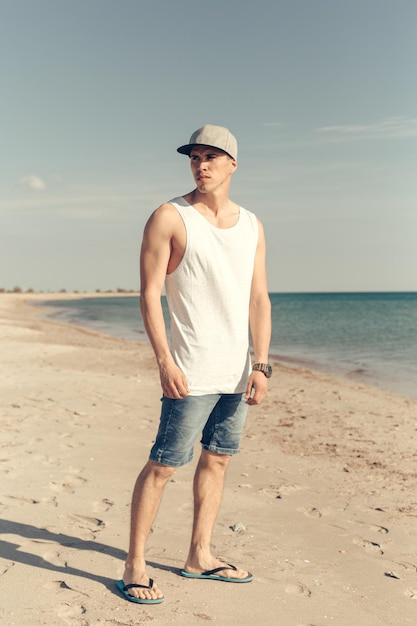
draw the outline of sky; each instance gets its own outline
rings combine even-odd
[[[417,3],[413,0],[205,0],[0,0],[1,143],[0,156],[0,288],[42,291],[139,289],[138,259],[143,228],[151,212],[161,204],[194,188],[187,157],[176,153],[177,146],[187,143],[192,132],[206,123],[228,126],[239,142],[239,163],[232,180],[231,199],[257,214],[267,233],[269,290],[277,292],[417,291]]]

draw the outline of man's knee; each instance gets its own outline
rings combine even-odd
[[[221,454],[207,450],[203,449],[201,452],[200,463],[209,468],[226,469],[233,455],[225,454]]]
[[[144,469],[148,476],[152,476],[155,481],[162,482],[167,482],[172,476],[175,473],[176,469],[175,467],[168,466],[149,459]]]

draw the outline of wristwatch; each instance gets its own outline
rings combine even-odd
[[[253,364],[252,369],[256,371],[260,371],[264,374],[266,378],[270,378],[272,375],[272,367],[270,364],[262,363],[258,363],[260,362]]]

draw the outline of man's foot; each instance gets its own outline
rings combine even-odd
[[[249,572],[239,569],[233,565],[224,563],[216,559],[213,567],[209,569],[205,569],[198,567],[193,567],[187,564],[181,572],[182,576],[190,578],[207,579],[216,580],[225,582],[244,583],[249,582],[253,580],[253,575]]]
[[[152,578],[147,586],[136,584],[131,584],[125,585],[123,580],[116,581],[116,587],[128,601],[140,604],[157,604],[163,602],[164,598],[163,597],[154,599],[147,599],[135,597],[131,592],[133,590],[153,590],[153,581]]]
[[[146,603],[155,603],[162,602],[164,597],[161,591],[155,582],[147,576],[143,568],[136,568],[127,564],[126,565],[123,580],[116,583],[118,588],[128,600]],[[123,585],[119,584],[123,581]],[[131,587],[130,585],[135,585]]]

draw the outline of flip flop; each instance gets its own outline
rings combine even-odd
[[[125,585],[123,580],[116,581],[116,587],[128,601],[140,604],[156,604],[160,603],[164,601],[164,597],[155,599],[145,599],[137,598],[128,593],[129,589],[133,588],[152,589],[153,585],[153,579],[149,579],[149,585],[131,584]]]
[[[233,564],[228,564],[223,566],[197,574],[190,573],[185,570],[181,570],[181,576],[189,578],[200,579],[208,579],[221,581],[226,582],[241,583],[245,583],[253,581],[253,575],[249,572],[247,577],[243,578],[222,576],[217,574],[219,571],[230,569],[237,571],[237,569]]]

